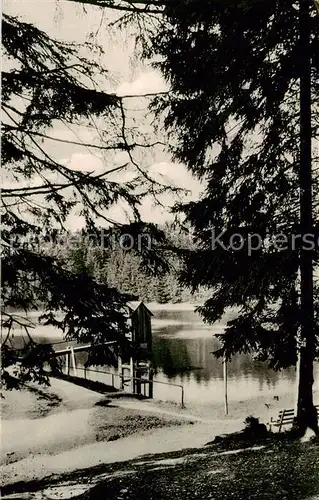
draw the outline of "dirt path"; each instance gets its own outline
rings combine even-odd
[[[146,431],[139,435],[130,436],[113,442],[99,442],[78,447],[74,449],[53,455],[39,454],[31,456],[10,464],[2,466],[2,476],[3,484],[10,484],[22,481],[40,480],[48,476],[70,472],[80,469],[86,469],[104,463],[120,462],[133,459],[146,454],[155,454],[202,446],[218,434],[235,431],[240,427],[236,421],[226,421],[228,422],[202,423],[198,423],[191,426],[187,425],[176,427],[163,428]]]
[[[25,405],[25,414],[20,412],[17,418],[4,420],[2,424],[3,443],[2,452],[5,459],[2,468],[3,484],[11,484],[21,481],[39,480],[48,476],[92,467],[100,464],[126,461],[149,453],[153,454],[181,450],[187,448],[200,447],[218,435],[239,430],[243,427],[243,420],[248,411],[238,405],[232,406],[231,417],[223,417],[223,407],[191,408],[181,409],[178,405],[152,401],[139,401],[132,398],[114,399],[109,407],[105,396],[65,381],[52,379],[52,385],[47,392],[57,398],[58,404],[52,406],[48,412],[30,413],[29,405]],[[265,404],[261,400],[259,410]]]
[[[98,464],[129,460],[148,453],[159,453],[200,446],[209,441],[216,435],[237,430],[242,427],[242,419],[231,420],[211,419],[191,415],[188,411],[170,407],[164,408],[155,403],[131,399],[125,400],[113,400],[110,407],[105,397],[83,388],[60,380],[52,380],[52,385],[48,391],[55,394],[60,400],[59,406],[53,407],[44,417],[28,418],[29,414],[19,414],[20,418],[3,420],[2,425],[2,454],[3,458],[2,473],[3,484],[11,484],[21,481],[39,480],[48,476],[92,467]]]
[[[171,409],[167,404],[167,408],[163,407],[159,404],[154,403],[150,401],[142,401],[131,399],[126,399],[124,400],[120,400],[116,402],[116,405],[121,408],[132,409],[142,412],[151,412],[155,414],[159,414],[185,420],[185,421],[206,423],[207,424],[216,424],[216,422],[225,422],[225,419],[221,420],[214,418],[207,418],[197,415],[191,414],[188,409],[183,410],[179,409]],[[235,420],[238,424],[242,423],[239,418]],[[235,421],[232,418],[231,421]]]

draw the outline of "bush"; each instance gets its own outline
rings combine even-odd
[[[259,422],[259,419],[251,415],[247,417],[246,418],[244,422],[245,426],[244,432],[245,436],[250,438],[263,437],[267,435],[268,433],[266,426],[266,425]]]

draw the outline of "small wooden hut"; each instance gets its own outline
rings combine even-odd
[[[132,332],[132,342],[141,348],[146,350],[150,352],[152,351],[152,338],[151,321],[152,313],[146,306],[142,301],[132,301],[127,304],[130,312],[130,316]]]
[[[131,331],[130,340],[137,348],[138,358],[132,358],[127,362],[123,363],[120,357],[118,368],[120,377],[122,382],[121,386],[122,390],[129,381],[131,393],[142,394],[142,387],[144,390],[144,394],[146,397],[146,386],[148,386],[147,396],[151,398],[153,395],[153,385],[152,381],[153,373],[151,365],[152,339],[151,318],[153,314],[142,301],[131,301],[127,303],[129,314],[129,318]],[[129,375],[125,374],[129,371]]]

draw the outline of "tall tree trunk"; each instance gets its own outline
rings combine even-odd
[[[310,45],[310,0],[300,0],[300,50],[299,54],[300,74],[300,222],[302,234],[313,232],[312,208],[312,162],[311,139],[311,68]],[[304,249],[301,243],[300,258],[301,301],[300,364],[300,375],[299,373],[297,424],[302,434],[308,426],[318,434],[318,427],[316,410],[313,403],[313,365],[315,349],[314,313],[313,298],[313,258],[312,251]]]

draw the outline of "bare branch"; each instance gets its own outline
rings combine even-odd
[[[152,2],[142,1],[138,0],[134,1],[125,0],[116,4],[112,1],[108,0],[69,0],[67,1],[79,2],[83,4],[93,5],[102,8],[108,8],[112,10],[119,11],[123,11],[128,13],[143,14],[152,14],[161,15],[165,6],[165,2],[153,0]]]
[[[31,187],[11,188],[6,188],[2,189],[2,197],[24,196],[43,195],[51,193],[53,189],[53,191],[57,192],[72,186],[77,187],[81,184],[87,185],[88,179],[94,180],[101,179],[107,175],[123,169],[128,166],[128,162],[122,165],[114,168],[110,170],[94,176],[91,175],[91,173],[87,173],[77,180],[73,180],[66,184],[58,184],[42,185]]]

